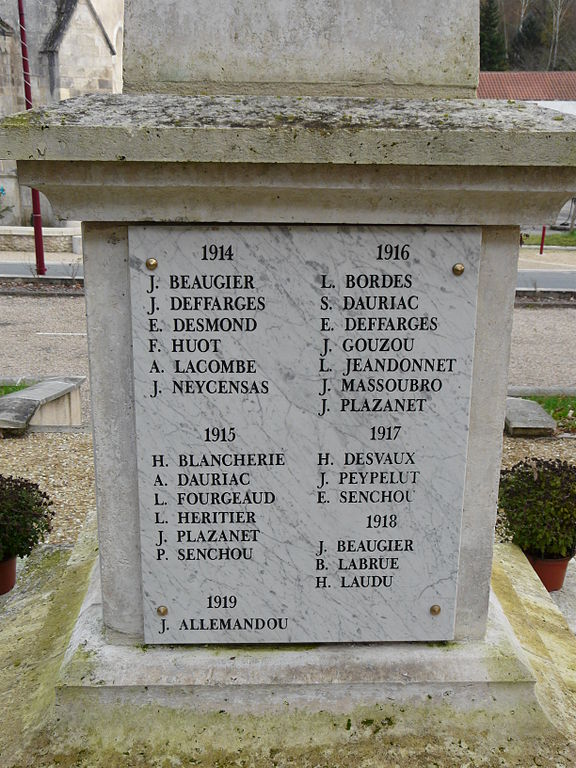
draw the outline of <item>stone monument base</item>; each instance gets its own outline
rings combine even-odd
[[[184,754],[204,765],[229,765],[218,761],[218,755],[250,755],[249,761],[238,765],[257,765],[262,756],[289,755],[303,766],[309,754],[355,747],[354,753],[381,757],[392,748],[428,749],[425,744],[467,743],[474,752],[517,754],[543,740],[567,745],[567,739],[552,722],[530,657],[535,649],[522,647],[494,591],[492,595],[486,640],[462,643],[405,643],[299,646],[150,646],[127,644],[126,639],[106,638],[102,628],[99,578],[96,569],[65,657],[55,698],[60,731],[65,728],[65,741],[75,748],[96,741],[104,750],[120,746],[126,754],[143,746],[166,744],[170,754]],[[508,610],[529,623],[529,618],[513,590],[499,583]],[[528,569],[520,576],[531,583],[532,575]]]
[[[165,768],[175,766],[275,768],[382,768],[386,766],[480,766],[534,765],[566,768],[575,762],[576,710],[575,637],[519,550],[509,546],[496,549],[488,640],[464,644],[396,644],[302,647],[192,646],[176,648],[152,648],[102,637],[97,579],[92,577],[89,593],[80,609],[96,556],[95,523],[92,518],[71,555],[47,547],[30,558],[3,609],[0,631],[4,728],[0,734],[1,766],[48,768],[58,765],[80,768]]]

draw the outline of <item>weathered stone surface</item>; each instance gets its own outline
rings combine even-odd
[[[556,421],[543,409],[541,405],[533,401],[515,397],[508,397],[506,403],[506,408],[505,431],[512,437],[543,436],[552,435],[556,429]]]
[[[528,167],[507,168],[471,166],[362,165],[254,163],[192,163],[23,161],[17,161],[21,182],[41,191],[48,196],[55,212],[63,219],[99,221],[131,222],[140,220],[163,222],[226,221],[249,222],[351,223],[495,225],[518,226],[518,222],[552,220],[576,186],[576,169]]]
[[[24,429],[27,425],[37,409],[38,404],[33,401],[11,396],[6,396],[0,400],[0,429]]]
[[[105,636],[101,622],[101,597],[98,568],[95,570],[62,667],[58,698],[60,713],[73,718],[79,701],[108,706],[126,703],[134,716],[144,703],[183,709],[189,714],[225,711],[231,715],[283,714],[289,706],[291,712],[347,712],[358,706],[389,705],[401,727],[413,728],[420,719],[418,708],[424,701],[433,713],[447,703],[458,710],[481,714],[485,707],[491,714],[515,701],[520,711],[516,726],[526,717],[536,716],[539,709],[534,693],[534,674],[524,659],[499,603],[492,595],[487,637],[479,642],[422,644],[418,643],[295,645],[291,648],[273,647],[194,646],[185,652],[179,647],[148,647],[144,654],[140,646],[125,645]],[[455,723],[450,718],[443,721],[448,733]],[[401,704],[413,704],[404,711]]]
[[[47,378],[25,389],[7,396],[8,397],[16,396],[22,399],[36,401],[41,404],[51,401],[79,387],[86,378],[82,376],[73,376],[69,377],[55,377]]]
[[[478,14],[476,0],[450,0],[440,3],[429,0],[413,3],[391,0],[223,0],[215,4],[209,0],[174,0],[170,4],[170,23],[158,24],[158,4],[152,0],[126,3],[124,55],[124,82],[126,91],[206,92],[313,93],[339,93],[423,95],[471,95],[478,83]]]
[[[197,761],[199,765],[233,764],[243,760],[255,768],[268,768],[272,764],[346,768],[352,765],[429,765],[431,760],[446,768],[459,768],[472,760],[485,766],[495,754],[502,765],[534,765],[553,766],[571,764],[576,727],[571,675],[576,642],[521,552],[512,559],[509,546],[497,557],[497,602],[493,600],[487,644],[402,645],[395,675],[391,653],[398,645],[296,647],[292,649],[196,648],[177,653],[176,649],[127,647],[104,638],[95,578],[81,610],[97,547],[92,515],[70,559],[65,553],[41,548],[28,558],[17,589],[0,600],[4,607],[0,628],[5,727],[0,732],[0,750],[21,765],[71,764],[83,768],[153,766]],[[356,704],[367,690],[372,702],[388,671],[393,698],[415,698],[408,706],[381,698],[374,704]],[[518,646],[497,606],[504,605],[525,652],[514,658]],[[415,668],[419,678],[431,681],[427,688],[408,677],[408,657],[421,660]],[[461,678],[468,659],[473,685],[467,687]],[[166,684],[172,675],[178,679],[172,700]],[[149,675],[153,683],[151,695],[139,684]],[[72,635],[60,676],[60,665],[68,634]],[[187,670],[186,689],[179,689],[181,669]],[[324,686],[314,675],[318,671],[333,684]],[[283,686],[295,704],[277,695]],[[52,708],[55,687],[60,707]],[[177,666],[157,664],[176,658]],[[262,679],[272,680],[270,687],[259,686]],[[260,706],[261,714],[247,714]]]
[[[0,122],[1,153],[5,159],[34,160],[206,162],[368,164],[380,165],[537,166],[576,166],[576,117],[558,115],[535,105],[465,100],[379,100],[364,98],[343,98],[216,96],[181,97],[151,94],[138,96],[91,96],[68,100],[52,108],[11,116]]]

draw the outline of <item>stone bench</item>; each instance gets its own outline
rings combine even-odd
[[[81,376],[71,376],[69,377],[48,377],[32,383],[27,388],[0,397],[0,432],[7,430],[22,430],[32,427],[80,426],[82,422],[80,395],[80,387],[87,377]],[[17,380],[3,380],[1,384],[14,384]]]
[[[518,397],[508,396],[506,402],[505,432],[512,437],[540,437],[553,435],[556,430],[556,421],[537,402]]]

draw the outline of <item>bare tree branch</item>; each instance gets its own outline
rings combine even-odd
[[[533,0],[520,0],[520,9],[518,27],[516,32],[521,33],[525,19],[532,1]]]
[[[558,54],[558,45],[561,26],[564,18],[573,2],[573,0],[547,0],[549,6],[552,12],[552,34],[548,60],[547,69],[554,70],[556,66]]]

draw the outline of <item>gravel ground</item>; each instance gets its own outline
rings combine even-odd
[[[1,377],[32,375],[88,375],[86,335],[65,335],[86,333],[84,298],[80,296],[14,296],[0,295],[0,325],[3,340]],[[75,541],[87,512],[95,506],[91,437],[88,433],[32,433],[22,437],[0,440],[0,472],[28,477],[38,482],[53,498],[56,512],[53,530],[48,542],[54,544],[70,544]],[[559,385],[574,386],[576,381],[574,361],[576,314],[572,309],[517,308],[515,312],[510,369],[510,383],[514,385],[552,386]],[[504,438],[503,465],[508,466],[526,457],[560,458],[576,462],[576,439],[564,438],[530,440]],[[83,416],[85,424],[89,424],[89,386],[87,381],[82,388]]]
[[[2,342],[0,377],[5,378],[22,376],[61,375],[88,375],[88,360],[86,330],[85,302],[83,296],[59,297],[41,295],[35,296],[12,296],[0,295],[0,330]],[[89,379],[81,387],[82,413],[84,425],[89,425]]]
[[[52,499],[55,512],[52,531],[46,541],[50,544],[74,544],[88,512],[95,509],[94,472],[91,434],[33,433],[22,437],[16,437],[0,440],[0,466],[3,474],[25,476],[37,483]]]
[[[509,384],[516,386],[576,386],[576,310],[569,308],[516,308],[514,314],[510,368],[509,369]]]

